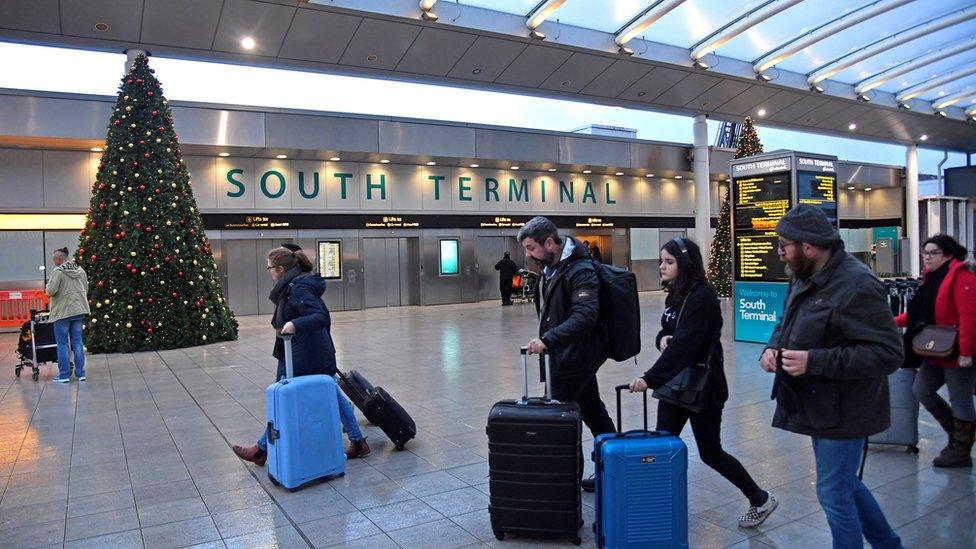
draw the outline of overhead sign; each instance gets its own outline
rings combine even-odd
[[[792,167],[791,157],[786,157],[739,162],[732,164],[732,177],[738,177],[752,175],[786,172],[790,171]]]
[[[232,222],[225,224],[223,228],[228,229],[281,229],[290,227],[290,223],[277,216],[251,215],[247,215],[240,221]]]

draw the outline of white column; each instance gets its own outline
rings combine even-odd
[[[906,190],[905,197],[906,205],[905,234],[909,241],[909,247],[911,271],[909,275],[918,277],[920,273],[920,241],[919,218],[918,189],[919,182],[918,173],[918,155],[917,148],[914,144],[908,146],[906,152]]]
[[[694,149],[695,209],[695,228],[694,239],[702,249],[702,254],[707,266],[709,245],[709,233],[711,216],[708,133],[706,119],[707,115],[697,115],[694,120]]]
[[[124,50],[127,57],[125,64],[125,70],[127,71],[131,68],[134,63],[136,58],[141,54],[147,54],[146,50],[132,48]]]

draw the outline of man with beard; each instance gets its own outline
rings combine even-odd
[[[890,421],[887,375],[895,371],[903,361],[903,347],[882,284],[865,265],[846,252],[837,230],[819,208],[801,203],[789,211],[778,223],[779,255],[792,279],[784,313],[759,361],[762,369],[775,375],[772,397],[777,403],[772,426],[811,437],[817,472],[817,495],[832,533],[834,547],[863,547],[862,534],[874,548],[901,548],[900,539],[891,528],[873,496],[856,475],[865,438],[888,428]]]
[[[583,244],[571,237],[560,238],[555,225],[545,217],[536,216],[523,226],[517,237],[529,256],[542,267],[542,275],[536,289],[536,307],[540,318],[539,337],[528,341],[529,354],[547,353],[551,356],[552,398],[564,402],[574,402],[579,405],[582,419],[594,436],[615,431],[614,425],[600,396],[596,373],[608,356],[598,330],[599,316],[599,279],[590,257]],[[583,490],[593,492],[595,480],[591,477],[582,481]]]

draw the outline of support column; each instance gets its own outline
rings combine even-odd
[[[125,64],[125,70],[128,71],[132,67],[134,63],[136,58],[141,54],[149,55],[149,52],[146,50],[131,48],[124,51],[127,57]]]
[[[706,119],[707,115],[697,115],[694,120],[694,162],[693,166],[695,183],[695,226],[694,239],[702,249],[702,253],[706,268],[709,254],[709,232],[711,216],[710,199],[710,181],[708,135]]]
[[[919,181],[918,174],[918,158],[917,145],[908,145],[906,152],[906,178],[905,209],[906,213],[905,220],[905,235],[909,240],[909,248],[911,271],[909,275],[917,277],[920,273],[920,240],[919,217],[918,190]]]

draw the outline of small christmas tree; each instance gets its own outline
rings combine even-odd
[[[712,242],[709,258],[707,277],[709,283],[720,297],[730,297],[732,293],[731,207],[731,190],[729,185],[720,187],[720,194],[723,187],[725,191],[715,236]]]
[[[122,80],[118,98],[109,123],[106,144],[92,189],[90,206],[75,258],[88,274],[91,312],[86,324],[86,347],[93,352],[127,352],[178,348],[236,339],[238,325],[224,298],[217,277],[217,269],[190,186],[190,180],[173,125],[171,112],[145,55],[139,55]]]
[[[720,297],[730,297],[732,293],[732,242],[731,219],[731,184],[725,187],[725,192],[715,236],[710,251],[707,276],[709,282]],[[751,118],[746,117],[736,148],[733,158],[737,159],[763,153],[763,147]]]
[[[736,159],[761,154],[763,153],[763,146],[760,140],[751,117],[746,117],[743,126],[741,133],[738,140],[735,153],[733,158]]]

